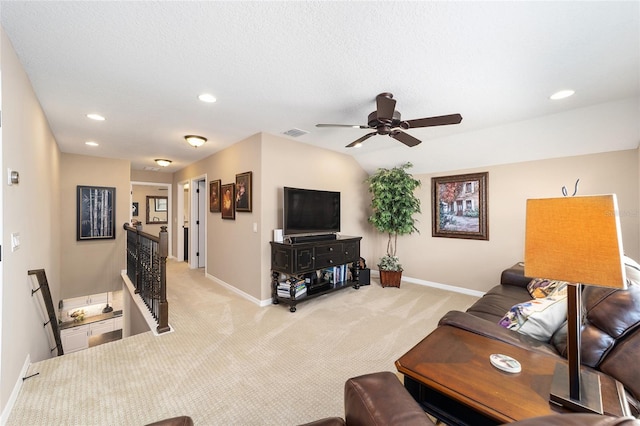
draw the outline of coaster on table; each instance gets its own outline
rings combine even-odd
[[[510,373],[517,373],[521,371],[521,364],[515,359],[506,355],[502,354],[490,354],[490,361],[493,366],[503,371]]]

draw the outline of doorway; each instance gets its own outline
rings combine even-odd
[[[189,258],[189,223],[191,215],[190,210],[190,186],[188,181],[184,181],[177,184],[177,212],[176,216],[177,224],[177,244],[176,257],[178,261],[183,261],[187,262]]]
[[[192,269],[206,267],[206,206],[207,202],[206,179],[206,175],[195,178],[191,181],[190,185],[192,189],[191,194],[191,216],[189,236],[190,242],[189,262]]]
[[[131,212],[130,223],[134,220],[139,221],[143,226],[143,231],[158,236],[161,226],[167,225],[169,251],[168,255],[173,257],[172,238],[173,213],[171,208],[172,204],[172,197],[171,184],[148,182],[131,181],[130,184],[130,198],[132,207]],[[166,200],[166,220],[161,224],[156,225],[153,221],[150,221],[148,200],[155,198],[161,198]]]

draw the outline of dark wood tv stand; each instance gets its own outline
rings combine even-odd
[[[320,239],[298,243],[285,243],[271,242],[271,272],[272,300],[273,304],[285,303],[289,305],[291,312],[295,312],[297,303],[339,290],[350,287],[359,289],[358,274],[358,262],[360,255],[360,237],[339,236],[331,239]],[[296,298],[293,294],[288,297],[279,297],[277,289],[282,274],[303,279],[310,275],[314,278],[307,286],[307,293]],[[338,266],[347,265],[353,263],[353,267],[350,268],[351,278],[344,281],[331,282],[317,278],[317,271],[321,271]]]

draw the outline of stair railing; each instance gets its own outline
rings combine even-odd
[[[142,231],[142,224],[134,228],[125,222],[124,228],[127,232],[127,275],[135,287],[135,291],[142,299],[157,323],[157,333],[163,333],[171,330],[168,324],[168,303],[166,297],[166,259],[168,255],[168,234],[166,226],[162,226],[158,237]]]

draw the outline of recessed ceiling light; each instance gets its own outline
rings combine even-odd
[[[163,159],[155,159],[154,161],[160,166],[165,167],[169,166],[172,162],[171,160]]]
[[[569,90],[562,90],[555,93],[550,96],[551,101],[552,100],[558,100],[566,98],[571,96],[576,92],[573,90],[567,89]]]
[[[100,121],[105,121],[105,117],[99,114],[93,113],[89,113],[91,114],[87,114],[87,117],[93,120]]]
[[[85,145],[93,147],[96,147],[100,145],[97,142],[93,141],[88,141],[84,143],[86,144]]]
[[[213,95],[206,93],[204,93],[200,95],[199,94],[198,99],[204,102],[211,103],[217,102],[215,101],[217,100]]]

